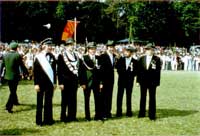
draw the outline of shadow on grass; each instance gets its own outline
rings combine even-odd
[[[4,90],[8,88],[8,85],[4,83],[0,85],[0,90]]]
[[[34,85],[33,80],[20,80],[18,83],[18,85]],[[6,81],[4,81],[0,87],[0,88],[3,87],[8,87],[8,82]]]
[[[20,80],[19,83],[19,85],[34,85],[33,80]]]
[[[184,110],[170,109],[157,109],[157,114],[158,118],[164,118],[176,116],[186,116],[197,113],[198,112],[200,111],[194,110]]]
[[[34,104],[21,104],[18,106],[17,107],[16,111],[14,111],[15,113],[20,112],[29,111],[35,109],[36,109],[36,105]]]
[[[66,123],[64,124],[74,123],[78,123],[91,122],[89,121],[88,121],[83,117],[78,117],[76,121],[71,121],[67,122],[69,121],[63,122],[60,120],[55,120],[55,124],[59,124]],[[94,120],[92,117],[91,120],[91,121],[95,121]]]
[[[157,109],[156,114],[158,118],[166,118],[171,117],[186,116],[200,112],[196,110],[186,110],[170,109]],[[123,113],[121,117],[116,117],[115,113],[114,115],[113,113],[112,118],[107,119],[110,120],[116,120],[126,118],[132,118],[136,117],[137,119],[139,112],[140,111],[134,111],[133,114],[133,116],[131,117],[126,116],[126,113]],[[146,112],[146,117],[148,117],[148,109]]]
[[[0,130],[0,135],[19,135],[30,134],[40,132],[38,130],[34,129],[21,129],[15,128],[17,129],[6,129]]]
[[[17,110],[13,112],[16,112],[14,113],[21,112],[28,111],[36,109],[36,105],[34,104],[20,104],[17,108]],[[59,104],[53,104],[53,107],[57,107],[61,105]]]

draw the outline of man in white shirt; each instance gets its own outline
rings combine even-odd
[[[96,44],[93,42],[89,42],[87,48],[87,54],[82,57],[82,61],[80,61],[80,69],[79,82],[84,92],[85,111],[85,118],[88,122],[89,121],[91,120],[90,109],[90,98],[91,92],[92,90],[94,95],[95,109],[95,115],[94,119],[97,120],[102,120],[102,112],[101,108],[102,100],[100,96],[101,96],[100,79],[100,70],[99,59],[100,57],[96,55]]]
[[[110,39],[107,43],[107,51],[99,57],[101,57],[100,61],[101,60],[100,64],[101,66],[100,70],[101,72],[101,78],[102,82],[101,84],[102,90],[103,104],[102,108],[103,112],[105,118],[110,118],[112,117],[111,113],[112,103],[113,85],[114,85],[114,69],[116,56],[115,51],[115,46],[114,41],[110,41]]]
[[[137,72],[137,60],[132,57],[134,56],[132,56],[136,51],[137,50],[132,47],[126,47],[124,53],[124,57],[120,57],[116,64],[116,66],[117,72],[119,76],[118,77],[118,85],[117,102],[117,110],[116,115],[117,117],[121,117],[122,115],[122,104],[124,91],[126,90],[126,107],[127,105],[126,112],[126,116],[131,117],[133,113],[132,112],[132,97],[132,93],[134,81],[134,77],[136,76]]]
[[[140,99],[140,109],[138,117],[140,118],[145,117],[145,113],[146,109],[145,110],[146,104],[147,89],[149,92],[149,116],[150,120],[155,120],[156,118],[156,87],[160,85],[160,77],[162,64],[160,58],[154,55],[154,46],[151,44],[147,44],[146,48],[146,54],[139,59],[138,62],[138,68],[137,81],[140,85],[141,98]]]

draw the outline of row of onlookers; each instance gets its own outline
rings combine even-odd
[[[188,52],[186,48],[180,47],[164,47],[157,46],[156,45],[155,52],[161,59],[163,63],[162,68],[162,70],[172,70],[177,71],[175,70],[194,71],[200,71],[200,55],[192,55],[192,53]],[[31,70],[33,66],[33,64],[34,56],[38,53],[40,49],[39,47],[39,43],[21,43],[18,49],[18,52],[23,56],[25,65],[26,65],[27,69]],[[5,53],[9,50],[9,46],[5,42],[5,44],[0,42],[0,68],[1,66],[2,58]],[[77,44],[75,47],[76,52],[80,55],[78,56],[81,57],[85,54],[86,50],[85,45],[83,44]],[[133,57],[138,58],[144,54],[144,47],[143,45],[139,45],[135,44],[137,45],[133,45],[137,50],[136,54]],[[58,46],[52,46],[52,53],[57,57],[64,49],[62,45]],[[106,51],[106,46],[103,44],[97,44],[97,54],[99,55]],[[123,48],[129,44],[117,44],[115,47],[117,52],[123,54]]]

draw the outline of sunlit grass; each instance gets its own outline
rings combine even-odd
[[[14,106],[14,114],[8,114],[4,109],[9,93],[7,85],[0,87],[0,135],[56,135],[58,136],[63,135],[96,136],[104,136],[121,135],[125,136],[136,135],[163,135],[167,136],[188,135],[186,136],[200,135],[200,72],[181,72],[183,71],[175,72],[170,71],[168,72],[162,72],[161,86],[157,90],[157,115],[158,119],[154,122],[149,120],[148,117],[142,119],[138,119],[137,116],[139,108],[139,102],[140,96],[139,87],[135,85],[134,87],[132,100],[134,116],[130,118],[125,117],[119,118],[113,118],[104,122],[100,121],[92,121],[88,122],[84,121],[84,104],[83,93],[80,88],[78,92],[78,110],[77,114],[78,122],[66,123],[62,123],[59,121],[60,117],[60,90],[56,89],[53,100],[54,105],[53,109],[54,113],[54,119],[57,122],[52,126],[48,126],[40,127],[35,125],[36,99],[36,93],[33,88],[33,83],[29,81],[21,81],[18,87],[18,94],[19,100],[22,105],[18,106]],[[113,97],[113,105],[112,112],[115,116],[116,108],[116,99],[117,87],[115,83],[115,87]],[[91,96],[91,112],[94,116],[94,111],[93,96]],[[123,108],[123,112],[126,113],[125,99],[124,98]],[[148,110],[148,103],[147,108]]]

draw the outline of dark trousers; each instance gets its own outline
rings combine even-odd
[[[132,103],[131,105],[132,101],[132,96],[133,82],[129,84],[124,83],[122,84],[118,84],[118,88],[117,99],[117,115],[121,116],[122,114],[122,107],[123,97],[125,89],[126,89],[126,105],[127,115],[131,115],[132,113]]]
[[[77,104],[77,94],[78,84],[76,83],[66,83],[68,84],[64,84],[64,90],[62,90],[61,95],[61,120],[64,120],[68,118],[68,119],[73,121],[74,120],[76,120]],[[68,107],[68,116],[66,116],[66,110]]]
[[[111,114],[112,104],[113,87],[113,83],[105,83],[107,84],[103,84],[102,94],[103,104],[103,112],[104,116],[103,114],[104,117],[108,117],[108,118],[112,116]]]
[[[95,117],[96,119],[100,119],[102,117],[101,102],[101,94],[99,89],[99,85],[96,86],[91,88],[86,88],[84,91],[85,108],[85,117],[86,119],[90,119],[91,118],[90,113],[90,100],[91,90],[93,90],[94,97],[95,107]]]
[[[6,107],[7,110],[11,110],[14,104],[18,104],[19,102],[18,103],[17,92],[18,80],[8,80],[8,84],[10,92],[10,94],[7,102]]]
[[[140,102],[140,106],[139,117],[143,117],[145,116],[146,100],[147,90],[149,90],[149,118],[150,118],[154,119],[156,116],[156,86],[150,86],[148,87],[144,85],[140,85],[141,95]]]
[[[39,93],[38,91],[37,94],[37,103],[36,118],[36,124],[41,125],[42,123],[47,124],[48,124],[52,123],[53,119],[53,109],[52,105],[53,91],[53,87],[51,88],[41,88]],[[43,107],[43,99],[44,101],[44,116],[42,119]]]

